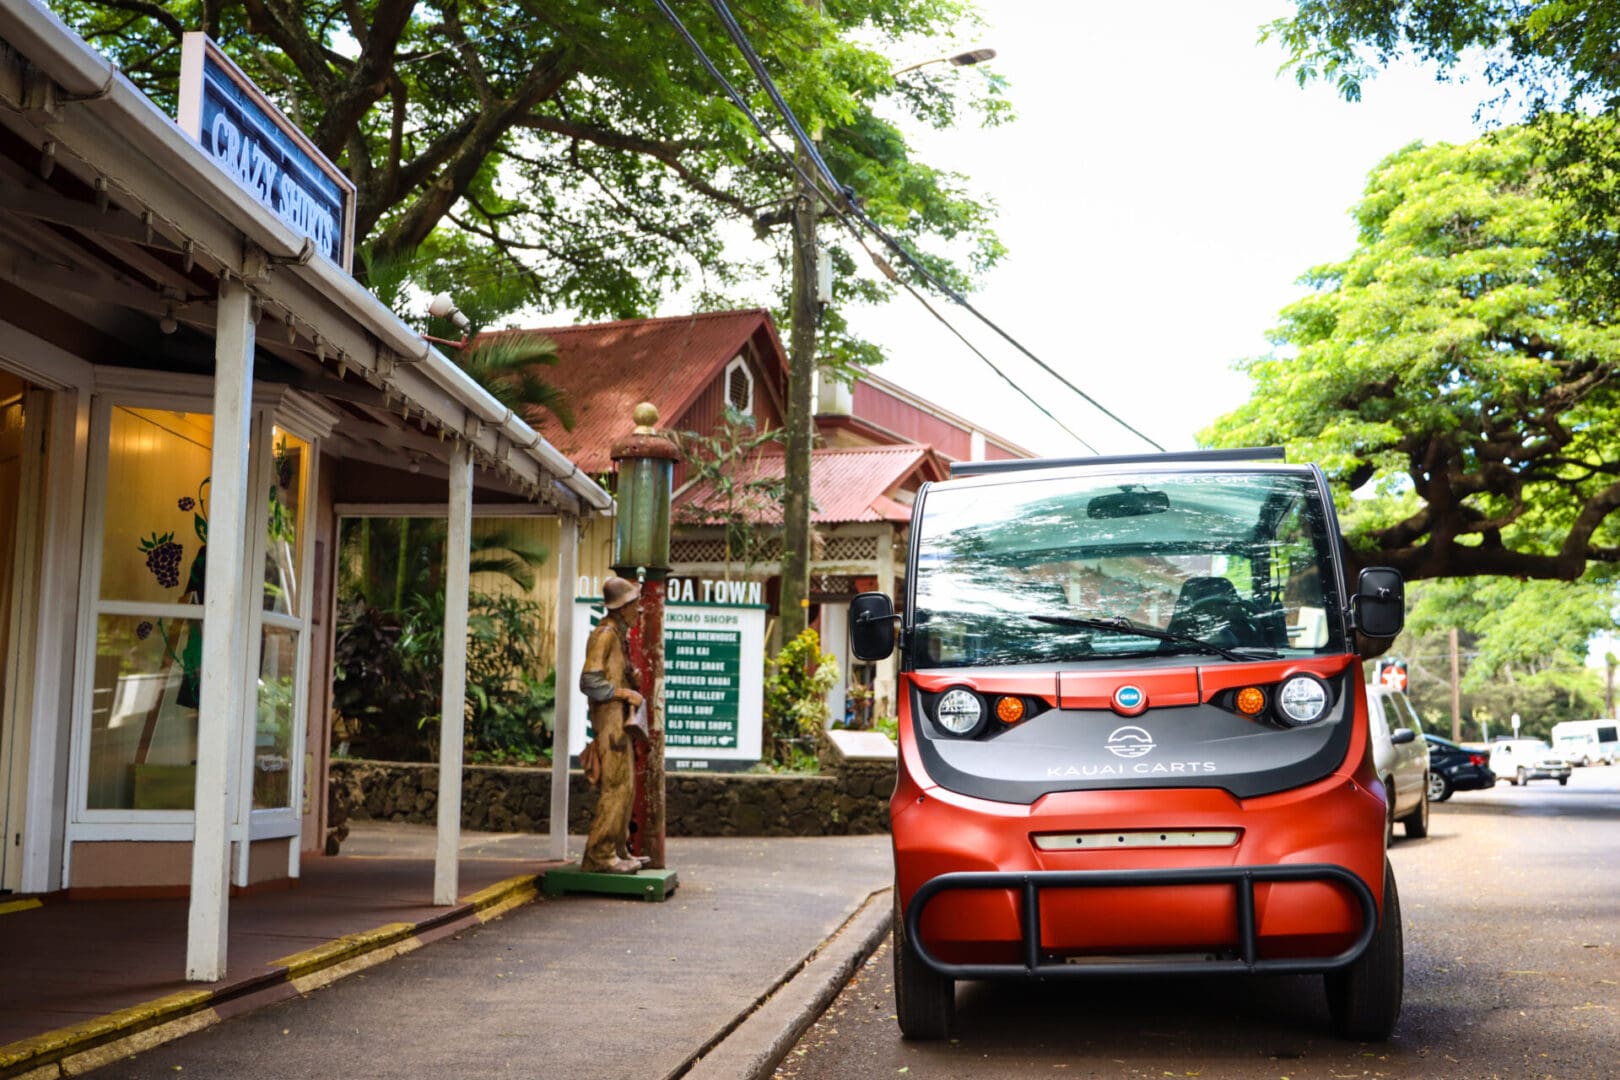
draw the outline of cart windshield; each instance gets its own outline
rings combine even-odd
[[[1324,507],[1312,476],[1295,473],[1222,471],[1022,479],[998,484],[933,488],[927,494],[919,527],[910,645],[915,668],[1060,662],[1166,655],[1207,655],[1212,662],[1345,652],[1339,593]]]

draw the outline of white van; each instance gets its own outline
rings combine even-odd
[[[1552,746],[1575,765],[1614,764],[1620,760],[1620,722],[1612,718],[1559,722],[1551,728]]]

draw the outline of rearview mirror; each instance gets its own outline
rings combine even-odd
[[[1364,568],[1359,575],[1354,604],[1356,627],[1361,633],[1374,638],[1395,638],[1404,626],[1404,580],[1399,571],[1389,568]]]
[[[1168,493],[1161,490],[1150,490],[1143,488],[1129,488],[1120,492],[1093,497],[1087,504],[1087,517],[1106,519],[1150,515],[1167,511],[1170,505]]]
[[[851,650],[855,657],[864,661],[880,661],[890,656],[895,646],[895,615],[890,597],[880,592],[859,593],[850,603],[849,624]]]

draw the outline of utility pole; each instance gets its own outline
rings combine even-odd
[[[1452,742],[1459,742],[1461,738],[1460,684],[1459,669],[1459,645],[1457,628],[1453,627],[1449,632],[1451,676]]]
[[[778,624],[783,645],[806,627],[809,598],[809,569],[811,552],[810,477],[813,425],[812,382],[816,366],[818,265],[816,230],[817,194],[813,186],[800,179],[792,212],[792,268],[790,314],[789,377],[784,459],[784,508]],[[801,173],[813,178],[815,166],[802,146],[794,154]],[[820,12],[823,0],[805,0],[806,6]]]
[[[1606,669],[1605,714],[1607,718],[1616,718],[1615,685],[1615,679],[1617,663],[1617,656],[1613,651],[1605,654]]]

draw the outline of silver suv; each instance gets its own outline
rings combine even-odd
[[[1388,802],[1387,835],[1392,841],[1394,823],[1402,822],[1407,838],[1420,838],[1427,835],[1429,820],[1428,776],[1429,770],[1429,750],[1418,715],[1404,694],[1387,686],[1371,684],[1367,687],[1369,723],[1375,766],[1385,788]]]

